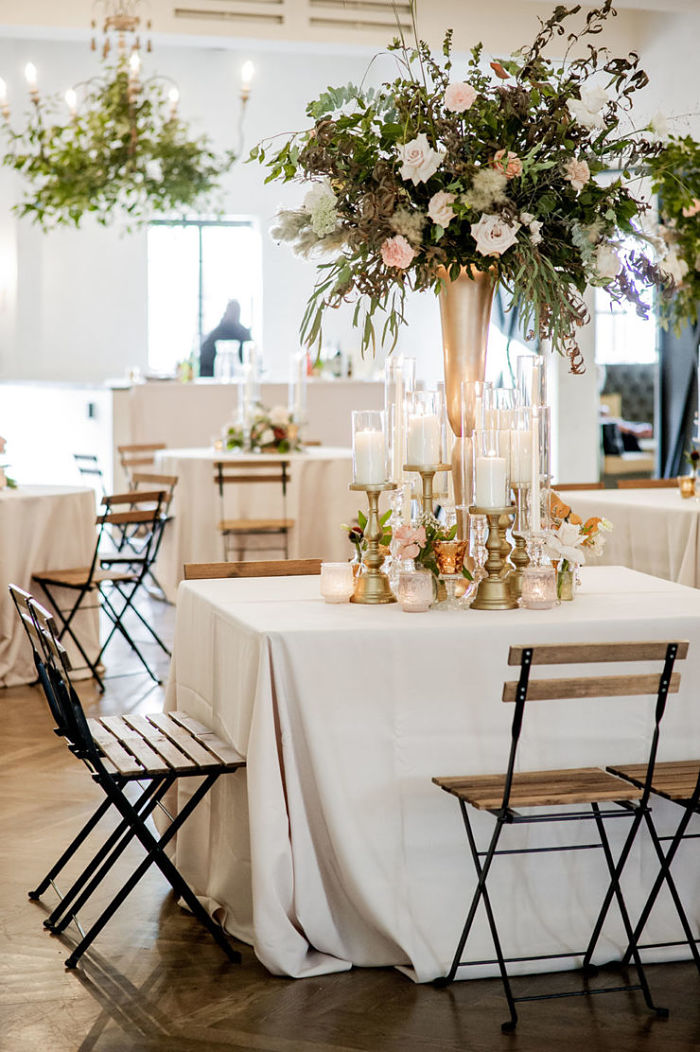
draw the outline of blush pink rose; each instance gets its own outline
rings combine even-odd
[[[398,235],[386,239],[381,246],[381,253],[382,259],[386,266],[402,269],[407,268],[413,260],[416,254],[414,250],[406,238],[402,235]]]
[[[465,82],[456,82],[448,85],[444,97],[444,107],[449,111],[459,113],[466,111],[471,107],[477,96],[476,90],[469,84]]]
[[[510,180],[522,174],[522,163],[517,154],[511,151],[506,152],[502,149],[495,153],[492,162],[492,166],[496,169],[504,173],[507,180]]]
[[[565,169],[565,177],[571,184],[574,190],[578,192],[587,184],[591,177],[590,169],[587,162],[584,160],[571,159],[568,163]]]
[[[396,554],[398,559],[412,559],[418,556],[421,548],[425,546],[426,540],[426,532],[424,527],[415,528],[407,525],[404,525],[397,528],[393,536],[397,542]]]
[[[700,199],[696,198],[691,206],[682,209],[682,214],[684,218],[691,218],[700,213]]]
[[[454,193],[443,191],[438,191],[431,199],[428,206],[428,214],[434,223],[446,229],[455,215],[452,205],[456,198]]]

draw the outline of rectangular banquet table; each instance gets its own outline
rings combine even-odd
[[[334,447],[310,447],[302,452],[283,454],[260,454],[220,453],[209,447],[197,449],[167,449],[156,455],[156,470],[178,477],[173,504],[174,520],[167,526],[155,571],[168,599],[174,600],[185,562],[211,562],[223,559],[223,543],[217,525],[221,518],[220,496],[214,481],[213,462],[222,460],[234,466],[237,459],[259,459],[261,465],[279,463],[282,459],[290,463],[285,516],[296,521],[289,535],[289,558],[321,558],[332,561],[346,561],[353,552],[341,524],[353,521],[365,495],[348,491],[352,478],[352,455],[350,449]],[[232,485],[225,486],[226,517],[264,518],[283,517],[280,485]],[[253,558],[256,541],[253,537],[246,552],[246,558]],[[269,557],[282,558],[282,550],[273,550]]]
[[[602,558],[594,560],[604,565],[621,565],[668,580],[693,587],[700,587],[700,500],[681,498],[678,487],[643,489],[563,492],[561,496],[584,520],[593,515],[605,516],[614,524],[614,531],[606,536],[606,545]]]
[[[260,960],[274,973],[298,977],[362,966],[403,965],[420,982],[445,974],[475,881],[457,803],[431,783],[431,776],[504,770],[513,709],[500,701],[503,680],[518,677],[506,664],[509,644],[566,641],[688,639],[681,694],[670,699],[660,755],[671,760],[700,754],[700,595],[694,590],[619,568],[585,568],[582,590],[574,601],[546,611],[403,613],[398,606],[323,605],[316,577],[186,582],[179,589],[174,656],[166,703],[206,722],[247,757],[247,771],[217,783],[208,806],[199,809],[178,836],[178,863],[225,929],[253,944]],[[607,883],[600,851],[500,857],[494,865],[491,888],[508,956],[584,949]],[[644,754],[638,740],[650,728],[653,702],[643,698],[535,703],[527,712],[520,761],[521,770],[638,761]],[[625,880],[633,913],[657,872],[653,850],[643,835],[629,862]],[[699,866],[691,844],[675,875],[696,924],[700,919]],[[561,825],[512,829],[509,846],[592,836],[588,826],[578,834]],[[660,901],[648,929],[651,942],[676,936],[675,918],[666,900]],[[596,959],[620,953],[625,944],[621,921],[613,909]],[[471,945],[471,959],[494,957],[482,915]],[[475,827],[486,837],[492,823],[477,814]],[[610,831],[618,846],[624,821]],[[492,972],[469,968],[469,977]],[[682,947],[666,953],[685,957]]]
[[[0,686],[11,686],[32,681],[37,677],[31,650],[7,590],[9,584],[13,583],[34,593],[41,603],[46,604],[46,597],[32,582],[32,573],[48,569],[89,566],[96,542],[95,521],[96,514],[95,493],[91,488],[48,485],[21,485],[16,489],[1,489],[0,495]],[[99,647],[98,609],[94,605],[76,615],[74,627],[87,651],[96,654]],[[77,668],[84,663],[71,642],[67,641],[68,651]],[[72,605],[76,593],[70,592],[65,605]]]

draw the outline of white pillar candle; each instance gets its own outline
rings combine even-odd
[[[530,430],[512,430],[511,435],[511,466],[510,475],[512,485],[529,485],[532,478],[532,435]]]
[[[530,531],[536,533],[541,530],[540,481],[540,459],[539,436],[540,412],[539,407],[533,406],[531,412],[532,425],[531,430],[531,454],[532,472],[530,512]]]
[[[410,416],[408,426],[407,451],[408,463],[413,466],[422,467],[437,465],[440,461],[440,429],[438,416],[432,414]]]
[[[493,455],[476,457],[475,503],[478,508],[501,508],[505,506],[506,458]]]
[[[355,471],[354,482],[366,485],[374,485],[384,483],[386,479],[386,464],[385,441],[383,432],[374,430],[361,430],[354,433],[354,465]]]

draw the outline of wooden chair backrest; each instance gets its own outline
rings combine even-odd
[[[231,578],[274,577],[280,576],[321,575],[321,559],[306,559],[304,560],[290,560],[202,563],[189,563],[184,565],[184,576],[186,580]]]
[[[524,650],[531,650],[531,665],[556,665],[633,662],[642,661],[665,661],[669,645],[676,645],[675,660],[686,659],[689,645],[687,641],[621,642],[558,644],[537,644],[530,647],[512,646],[509,651],[508,665],[522,665]],[[659,674],[645,674],[579,676],[572,678],[534,680],[528,677],[526,701],[649,695],[659,691]],[[519,681],[504,682],[502,701],[517,702]],[[669,679],[668,693],[678,693],[680,685],[680,673],[674,671]]]
[[[128,444],[117,446],[121,466],[129,477],[134,468],[153,466],[155,462],[155,453],[166,448],[166,444],[162,442],[150,443]]]
[[[618,479],[617,483],[618,489],[636,489],[659,488],[678,488],[678,478],[670,478],[654,479],[648,478],[646,479]]]
[[[556,491],[575,491],[598,490],[605,489],[603,481],[598,482],[582,483],[564,483],[553,485],[552,489]]]
[[[153,487],[161,487],[166,491],[164,496],[163,505],[163,511],[167,511],[171,504],[175,487],[178,481],[178,476],[148,472],[134,472],[131,477],[131,483],[135,490],[138,490],[140,486]]]
[[[260,458],[253,460],[220,461],[214,462],[214,482],[219,487],[219,491],[223,494],[223,485],[233,483],[238,484],[277,483],[281,485],[284,492],[290,480],[289,461],[275,460],[266,464],[262,453]]]

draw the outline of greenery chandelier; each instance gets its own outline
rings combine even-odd
[[[65,96],[42,97],[38,91],[36,66],[28,62],[25,71],[31,106],[24,130],[12,129],[5,82],[0,78],[0,108],[9,145],[2,162],[22,174],[29,184],[15,211],[47,230],[63,225],[78,227],[85,216],[91,216],[105,226],[122,217],[129,229],[144,223],[155,213],[177,213],[212,207],[221,176],[230,169],[237,156],[233,150],[217,156],[207,136],[193,138],[187,125],[178,115],[179,92],[173,81],[162,77],[142,79],[138,8],[141,0],[106,0],[101,74],[66,91]],[[250,88],[253,64],[245,63],[241,93],[241,123]]]

